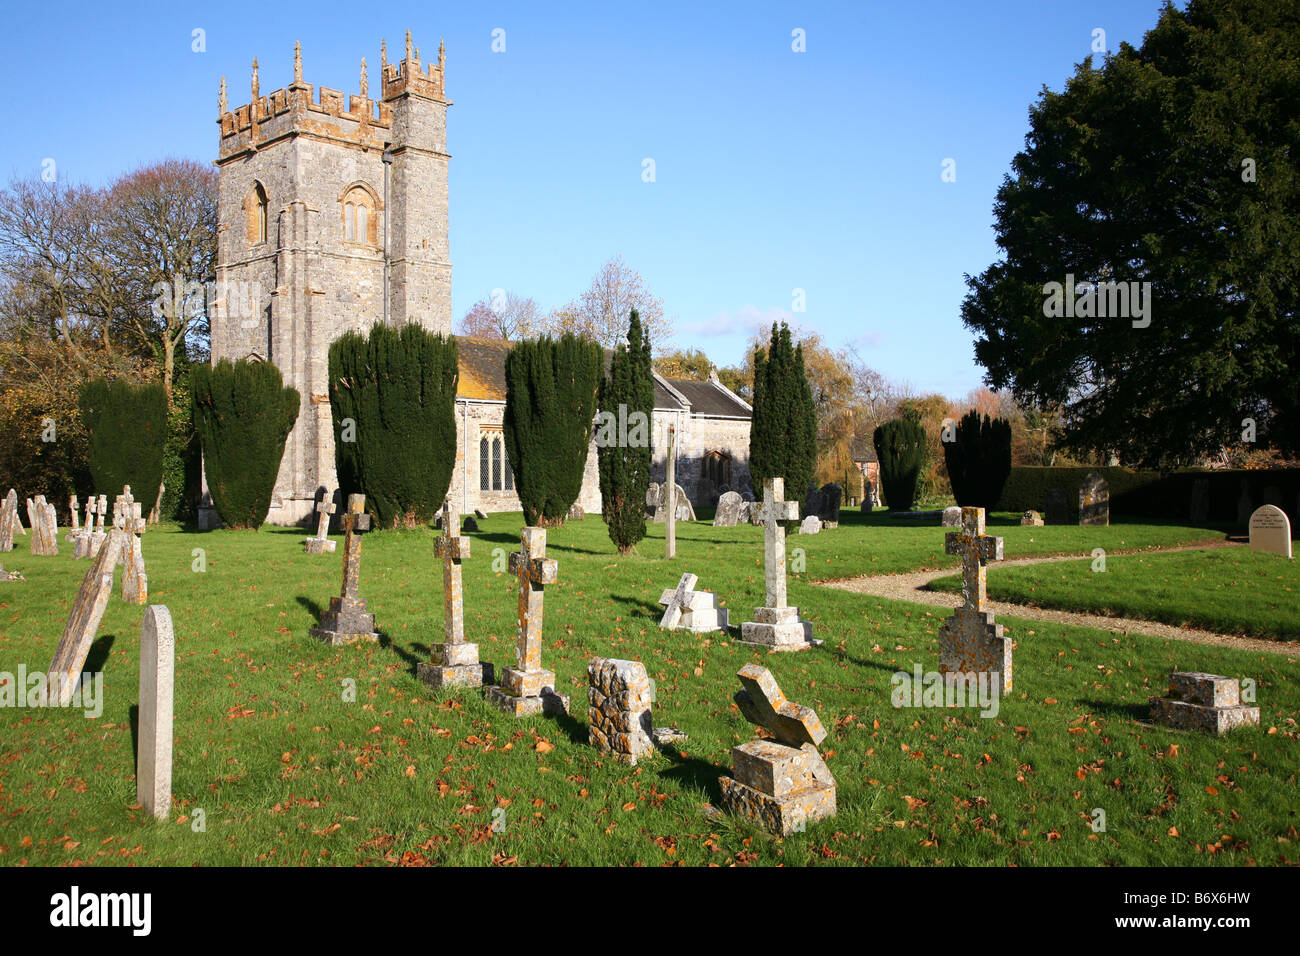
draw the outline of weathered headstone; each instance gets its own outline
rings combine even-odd
[[[170,813],[173,746],[174,659],[175,640],[172,619],[167,606],[154,605],[147,608],[141,627],[140,646],[136,800],[151,817],[164,820]]]
[[[1046,497],[1043,512],[1046,524],[1051,525],[1061,525],[1070,523],[1070,514],[1068,500],[1065,490],[1061,488],[1055,487],[1048,490]]]
[[[1149,698],[1151,721],[1177,729],[1201,730],[1221,735],[1238,726],[1259,725],[1261,712],[1257,706],[1246,706],[1241,703],[1239,679],[1200,672],[1175,672],[1171,675],[1168,696]]]
[[[463,533],[478,533],[480,530],[477,519],[472,514],[464,518],[462,530]]]
[[[818,534],[822,529],[822,520],[815,514],[810,514],[802,519],[798,532],[800,534]]]
[[[1003,636],[1003,625],[995,623],[993,612],[986,610],[986,563],[1003,560],[1003,538],[986,536],[984,508],[963,507],[963,526],[959,532],[948,532],[944,547],[948,554],[961,555],[963,564],[963,603],[940,628],[940,672],[961,675],[985,673],[1001,676],[991,681],[1004,692],[1012,689],[1012,640]]]
[[[1209,512],[1209,501],[1210,483],[1207,478],[1194,479],[1192,486],[1189,513],[1191,523],[1203,523],[1208,520]]]
[[[464,636],[463,590],[462,561],[471,555],[471,540],[458,534],[459,514],[449,496],[442,509],[442,533],[435,541],[435,554],[442,560],[443,576],[443,642],[431,646],[431,662],[418,663],[417,676],[425,685],[436,689],[448,686],[477,687],[492,683],[494,665],[480,662],[477,643],[466,642]]]
[[[115,568],[122,555],[126,543],[124,532],[114,529],[97,555],[94,562],[83,579],[48,672],[48,688],[50,700],[64,707],[68,704],[76,687],[99,624],[112,591]]]
[[[336,512],[336,506],[333,500],[333,494],[329,489],[325,489],[321,500],[314,509],[318,512],[318,523],[316,536],[305,540],[304,545],[305,553],[318,554],[333,553],[336,549],[336,543],[328,538],[330,516]]]
[[[581,505],[576,502],[569,508],[565,521],[580,521],[584,519],[586,515],[585,511]]]
[[[125,486],[123,495],[118,497],[114,509],[113,526],[126,533],[122,562],[124,566],[122,597],[124,602],[138,605],[147,603],[148,584],[146,566],[143,558],[140,535],[145,531],[147,523],[142,514],[142,504],[134,501],[130,486]]]
[[[1028,510],[1023,513],[1020,523],[1021,526],[1035,527],[1044,525],[1044,519],[1040,512],[1032,510]]]
[[[801,651],[821,643],[812,639],[813,625],[799,619],[798,608],[788,606],[787,599],[785,531],[784,522],[798,519],[798,503],[784,500],[784,478],[765,478],[763,507],[758,511],[764,525],[766,605],[755,609],[755,621],[742,623],[742,642],[760,644],[779,651]]]
[[[692,505],[682,486],[675,483],[676,507],[675,516],[677,521],[693,521],[697,519]],[[665,523],[667,515],[667,509],[668,487],[666,483],[658,487],[655,507],[648,509],[652,512],[654,523]],[[650,496],[649,491],[646,498]]]
[[[342,520],[345,538],[342,590],[340,597],[332,597],[329,609],[324,613],[318,626],[310,631],[311,635],[322,642],[337,645],[360,641],[378,641],[379,637],[374,628],[374,615],[366,612],[366,602],[359,598],[359,585],[362,533],[370,529],[370,516],[364,512],[365,495],[353,494],[349,496],[347,510]]]
[[[666,608],[658,627],[664,629],[682,629],[697,632],[709,632],[728,629],[728,610],[718,606],[716,594],[696,589],[697,575],[684,573],[675,589],[664,589],[658,603]]]
[[[39,495],[34,499],[28,499],[27,504],[29,522],[32,532],[30,547],[30,554],[34,556],[53,556],[58,554],[57,525],[57,515],[53,505],[47,503],[44,495]]]
[[[521,550],[510,554],[509,568],[518,577],[518,598],[516,666],[504,668],[500,685],[488,689],[487,700],[505,713],[522,716],[568,710],[569,697],[555,691],[555,673],[542,668],[541,659],[545,584],[556,583],[558,570],[557,561],[546,557],[546,530],[535,527],[524,527],[521,532]]]
[[[843,498],[843,489],[839,484],[833,482],[823,485],[818,494],[819,502],[819,507],[816,513],[821,521],[823,529],[834,529],[838,526]]]
[[[1079,489],[1079,525],[1084,526],[1109,526],[1109,494],[1108,483],[1100,473],[1093,471],[1088,474]]]
[[[741,495],[734,491],[727,491],[720,496],[716,509],[713,525],[717,527],[734,527],[739,523],[741,510],[745,503]]]
[[[595,658],[588,665],[589,691],[589,743],[598,750],[610,754],[621,762],[634,766],[638,759],[654,753],[650,682],[643,664],[637,661]]]
[[[0,504],[0,552],[12,552],[14,535],[18,529],[18,498],[15,490],[11,488],[7,495]]]
[[[962,517],[962,511],[961,507],[955,506],[951,506],[945,508],[941,517],[941,526],[947,528],[957,528],[961,527]]]
[[[732,748],[733,776],[721,778],[721,803],[728,812],[751,819],[777,836],[800,832],[809,824],[836,814],[836,782],[816,747],[828,735],[817,714],[810,708],[787,701],[769,670],[751,663],[737,673],[744,688],[734,698],[745,719],[768,730],[776,740],[758,739]]]
[[[647,520],[659,520],[659,503],[660,487],[658,483],[652,481],[648,483],[645,499],[646,511]]]
[[[74,544],[74,557],[76,539],[81,533],[79,518],[79,506],[78,495],[70,495],[69,502],[70,517],[71,527],[65,537],[65,543]]]
[[[1279,555],[1289,559],[1293,557],[1290,522],[1285,512],[1275,505],[1265,504],[1256,510],[1251,516],[1249,522],[1249,546],[1251,550]]]

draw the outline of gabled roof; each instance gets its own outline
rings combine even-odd
[[[458,345],[459,377],[457,395],[459,399],[502,402],[506,401],[505,359],[513,343],[504,339],[461,335],[455,337]],[[654,387],[654,407],[658,409],[677,410],[689,407],[693,416],[751,418],[752,412],[740,399],[717,383],[663,378],[656,373]],[[607,372],[613,353],[605,349],[605,368]]]

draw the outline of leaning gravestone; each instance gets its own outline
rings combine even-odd
[[[733,527],[738,524],[742,507],[745,503],[739,492],[727,491],[720,496],[716,509],[713,525],[717,527]]]
[[[32,535],[30,546],[30,554],[40,556],[52,556],[58,554],[57,532],[57,519],[54,506],[47,503],[44,495],[38,495],[34,500],[28,499],[27,508]]]
[[[113,529],[82,582],[48,672],[49,699],[61,706],[67,706],[76,687],[96,632],[112,590],[115,568],[126,546],[125,533],[117,529]]]
[[[12,551],[14,535],[17,529],[18,511],[18,501],[15,489],[11,489],[0,505],[0,552]]]
[[[589,662],[589,743],[599,751],[608,753],[621,762],[636,765],[638,758],[654,754],[651,706],[651,684],[643,664],[637,661],[595,658]]]
[[[318,626],[309,631],[313,637],[325,643],[336,645],[362,641],[379,641],[379,636],[374,627],[374,615],[367,612],[365,601],[359,598],[359,586],[362,533],[370,529],[370,516],[364,512],[365,495],[353,494],[349,496],[347,510],[342,520],[342,526],[345,533],[343,583],[340,597],[331,597],[330,607],[322,616]]]
[[[1241,704],[1239,679],[1200,672],[1175,672],[1171,675],[1168,695],[1163,698],[1149,697],[1151,721],[1177,729],[1202,730],[1221,735],[1238,726],[1258,725],[1260,721],[1260,708]]]
[[[330,517],[336,510],[332,493],[327,487],[323,492],[321,500],[314,509],[318,512],[318,521],[316,537],[305,539],[304,544],[305,553],[316,554],[334,553],[337,543],[328,538],[328,533]]]
[[[1203,523],[1208,520],[1209,512],[1209,499],[1210,483],[1208,479],[1201,478],[1193,481],[1191,492],[1189,519],[1193,523]]]
[[[719,607],[715,593],[695,589],[698,577],[690,573],[684,573],[675,589],[664,589],[658,603],[666,608],[659,625],[663,629],[682,629],[697,632],[727,631],[729,611],[725,608]]]
[[[1068,500],[1065,490],[1060,488],[1051,488],[1048,492],[1046,497],[1043,511],[1046,524],[1051,525],[1070,524],[1070,516]]]
[[[751,663],[737,672],[744,688],[733,697],[744,718],[767,731],[776,739],[757,739],[732,748],[733,776],[721,778],[721,803],[728,812],[751,819],[773,833],[782,836],[802,831],[807,824],[836,814],[836,781],[816,748],[828,735],[817,714],[810,708],[787,700],[769,670]]]
[[[1284,511],[1275,505],[1267,504],[1257,509],[1251,516],[1249,522],[1249,546],[1251,550],[1279,555],[1289,559],[1293,557],[1290,522]]]
[[[165,819],[169,814],[171,802],[174,684],[174,631],[170,612],[165,605],[153,605],[146,609],[141,629],[140,646],[136,800],[152,818]]]
[[[1089,473],[1079,490],[1079,526],[1109,526],[1109,496],[1108,483],[1100,473],[1094,471]]]
[[[951,506],[944,509],[941,519],[941,526],[947,528],[957,528],[961,526],[962,520],[962,509],[958,506]]]

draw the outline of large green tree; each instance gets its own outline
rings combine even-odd
[[[959,506],[981,507],[990,512],[997,505],[1010,472],[1012,463],[1012,428],[1004,418],[991,419],[986,413],[981,420],[979,412],[971,408],[958,422],[951,440],[942,443],[947,473],[955,500]]]
[[[503,427],[508,458],[514,470],[516,487],[527,524],[537,526],[561,525],[581,490],[596,409],[597,391],[602,376],[603,352],[596,342],[567,333],[558,340],[547,337],[525,340],[510,349],[505,365],[507,396]]]
[[[891,511],[910,511],[915,503],[921,469],[926,459],[926,433],[918,421],[908,418],[899,418],[884,423],[876,428],[873,434],[873,442],[877,456],[880,480],[885,502]]]
[[[411,526],[429,522],[441,506],[449,489],[457,452],[455,405],[458,377],[457,340],[409,323],[398,328],[376,323],[367,336],[351,330],[332,343],[329,352],[329,390],[334,429],[336,464],[342,493],[365,493],[367,506],[382,527]]]
[[[298,416],[301,396],[296,389],[284,386],[280,371],[272,364],[242,359],[235,363],[223,358],[214,366],[195,366],[191,372],[193,417],[202,446],[205,474],[213,503],[227,527],[256,530],[265,521],[288,435]]]
[[[144,505],[147,514],[162,482],[164,447],[167,439],[168,413],[167,397],[162,384],[134,384],[121,380],[92,379],[83,385],[80,396],[80,413],[88,436],[87,461],[95,490],[111,498],[127,485],[132,487],[133,497]]]
[[[997,196],[994,213],[1001,258],[968,284],[962,320],[976,335],[975,355],[995,388],[1009,387],[1036,406],[1064,408],[1062,446],[1077,454],[1116,453],[1129,465],[1173,465],[1240,441],[1245,417],[1257,420],[1261,438],[1289,450],[1300,449],[1300,127],[1300,6],[1268,0],[1191,0],[1184,11],[1167,3],[1139,49],[1125,44],[1100,67],[1085,59],[1061,93],[1044,91],[1030,111],[1030,132]],[[1116,315],[1122,290],[1130,293],[1128,314]],[[1101,283],[1123,283],[1089,295]]]
[[[813,476],[816,458],[816,418],[814,401],[805,370],[802,348],[793,348],[789,327],[783,323],[772,327],[769,348],[754,351],[754,395],[750,442],[750,471],[755,483],[755,494],[761,495],[762,482],[770,477],[784,478],[787,499],[802,499]]]
[[[599,396],[601,413],[597,428],[597,439],[602,511],[609,535],[621,554],[626,554],[646,534],[645,497],[648,488],[651,463],[650,431],[654,404],[654,385],[651,343],[635,309],[631,309],[626,345],[619,344],[611,358],[608,375],[602,380]]]

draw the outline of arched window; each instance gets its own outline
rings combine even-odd
[[[487,491],[491,490],[489,467],[489,439],[485,436],[480,439],[479,456],[480,486],[480,491]]]
[[[380,206],[379,198],[368,185],[362,182],[357,182],[346,188],[340,196],[343,238],[345,242],[362,244],[374,247],[378,245],[377,212]]]
[[[480,491],[513,491],[515,487],[512,470],[508,457],[502,431],[486,431],[480,440],[479,451],[480,473]]]
[[[703,463],[703,471],[704,477],[711,481],[715,488],[725,485],[731,486],[731,456],[719,451],[711,451],[706,456]]]
[[[250,244],[265,242],[268,236],[268,198],[264,188],[260,183],[255,181],[245,199],[246,230],[247,240]]]

